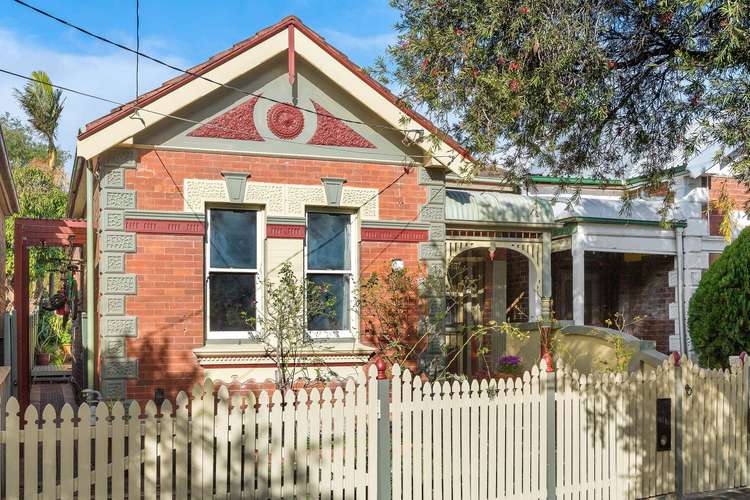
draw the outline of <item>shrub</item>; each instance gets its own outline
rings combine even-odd
[[[700,364],[707,367],[728,367],[728,357],[744,351],[750,351],[750,228],[746,228],[732,244],[727,247],[721,255],[704,274],[696,291],[690,301],[688,321],[689,329],[694,349],[698,354]]]

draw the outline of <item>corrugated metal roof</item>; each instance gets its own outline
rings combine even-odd
[[[554,224],[555,220],[552,208],[548,201],[540,198],[510,193],[487,191],[452,190],[447,190],[445,212],[447,220],[504,224]]]

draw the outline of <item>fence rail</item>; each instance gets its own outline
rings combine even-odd
[[[172,402],[146,403],[82,405],[76,414],[67,404],[58,415],[50,405],[40,414],[30,405],[21,416],[17,400],[10,398],[1,413],[6,419],[0,438],[6,483],[3,498],[153,499],[212,498],[441,499],[529,498],[639,498],[677,492],[696,492],[748,485],[747,444],[748,362],[734,362],[730,370],[703,370],[688,362],[678,367],[672,358],[655,371],[626,374],[581,375],[562,366],[550,373],[541,365],[515,379],[430,383],[394,365],[388,380],[372,366],[367,374],[334,387],[230,395],[226,386],[215,387],[210,380],[194,387],[191,398],[183,392]]]

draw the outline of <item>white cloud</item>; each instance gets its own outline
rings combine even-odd
[[[345,53],[349,51],[360,51],[384,53],[387,46],[394,43],[397,38],[396,33],[388,33],[366,36],[358,36],[329,29],[320,30],[328,42],[338,49]]]
[[[127,102],[135,96],[135,56],[119,49],[91,54],[78,52],[64,48],[57,49],[42,46],[34,40],[0,28],[0,54],[3,54],[0,67],[26,76],[35,70],[42,70],[48,73],[53,83],[120,102]],[[58,143],[72,155],[75,149],[77,130],[90,121],[108,113],[115,105],[65,92],[66,101],[58,133]],[[176,75],[174,71],[150,61],[140,59],[140,93],[150,90]],[[7,111],[20,118],[25,118],[13,94],[13,88],[22,88],[26,81],[0,73],[0,113]],[[178,57],[165,56],[161,50],[157,50],[155,55],[178,67],[189,67],[188,63]],[[154,48],[161,46],[155,40],[148,44]]]

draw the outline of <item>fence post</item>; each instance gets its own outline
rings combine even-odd
[[[546,366],[546,371],[543,380],[544,393],[546,397],[544,403],[546,406],[546,421],[543,425],[547,427],[546,452],[547,494],[547,500],[555,500],[556,496],[556,487],[557,475],[556,466],[557,460],[556,456],[557,450],[555,394],[556,386],[556,372],[552,358],[549,353],[545,356]]]
[[[390,409],[390,382],[386,374],[386,364],[380,357],[374,362],[378,372],[377,377],[378,416],[377,433],[377,500],[391,500],[392,484],[391,458]]]
[[[675,399],[675,435],[674,439],[675,447],[675,494],[678,499],[683,498],[684,494],[684,462],[683,449],[684,427],[684,387],[682,379],[681,357],[677,351],[672,353],[675,382],[675,391],[674,395]]]

